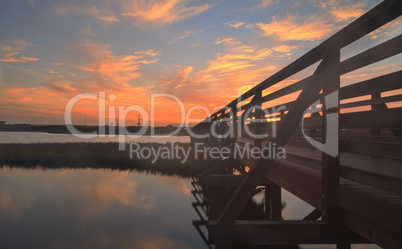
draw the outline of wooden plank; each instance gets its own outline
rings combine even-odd
[[[355,160],[349,156],[349,158],[345,157],[346,161],[346,165],[344,161],[340,166],[340,176],[346,179],[390,192],[395,194],[402,195],[402,182],[400,178],[402,175],[402,162],[390,160],[372,159],[357,155],[355,155]],[[302,150],[298,153],[294,149],[292,152],[292,147],[287,147],[287,161],[295,163],[316,170],[321,170],[321,161],[315,154],[315,150],[305,149],[307,150]],[[353,162],[358,162],[361,164],[354,164],[354,167],[350,167]],[[373,167],[368,164],[371,160]]]
[[[342,104],[340,105],[341,109],[348,108],[372,105],[389,103],[392,102],[402,101],[402,95],[397,95],[395,96],[385,97],[376,99],[360,101]]]
[[[212,244],[221,245],[284,245],[307,244],[324,244],[347,243],[368,243],[368,241],[350,230],[342,226],[330,226],[318,221],[276,221],[272,220],[256,221],[240,220],[234,222],[232,226],[224,230],[215,222],[211,220],[208,226],[209,230],[209,239]]]
[[[350,212],[343,210],[341,210],[340,218],[342,223],[343,224],[352,230],[355,231],[362,236],[383,248],[394,249],[398,249],[402,248],[402,237],[389,232],[381,227],[372,223],[367,220],[360,217]]]
[[[309,204],[317,209],[321,210],[321,173],[315,170],[312,170],[302,166],[286,161],[278,160],[266,174],[266,178]]]
[[[392,108],[394,109],[380,110],[364,111],[360,112],[346,113],[340,115],[340,129],[369,129],[376,128],[389,129],[398,128],[402,127],[402,108]],[[304,119],[304,127],[307,128],[321,127],[321,117],[311,117]]]
[[[344,74],[374,63],[387,58],[393,56],[402,52],[402,47],[399,45],[402,44],[402,34],[396,37],[365,51],[361,53],[357,56],[347,59],[342,62],[341,70],[341,74]]]
[[[384,92],[399,89],[401,88],[402,76],[402,70],[395,72],[384,75],[371,79],[340,88],[340,99],[347,99],[371,94],[374,92]]]
[[[383,199],[379,199],[360,192],[358,190],[345,186],[341,184],[338,188],[337,193],[337,202],[340,207],[353,213],[372,223],[377,225],[390,232],[402,237],[402,230],[400,229],[400,225],[402,222],[402,217],[400,214],[402,210],[401,208]]]
[[[341,151],[369,155],[375,157],[389,158],[393,159],[402,160],[402,143],[382,142],[361,141],[347,140],[341,140]]]

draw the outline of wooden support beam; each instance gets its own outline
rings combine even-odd
[[[337,249],[351,249],[351,244],[337,244]]]
[[[270,219],[275,220],[282,219],[281,213],[282,209],[282,208],[281,187],[270,181],[269,180],[267,185],[266,183],[265,190],[265,209],[266,217]]]
[[[339,150],[340,133],[339,122],[340,113],[339,108],[340,102],[339,98],[340,78],[340,50],[336,48],[328,51],[327,58],[329,62],[328,69],[326,73],[326,78],[327,84],[323,89],[322,112],[323,116],[322,135],[326,140],[323,146],[322,157],[322,219],[325,223],[332,224],[336,224],[338,221],[336,201],[336,192],[340,177],[339,170],[340,161]],[[335,136],[334,141],[329,141],[329,136]],[[336,117],[330,121],[329,115]],[[334,97],[333,99],[328,98],[330,95]],[[331,127],[336,129],[329,131]],[[332,152],[325,151],[326,148]],[[327,153],[335,153],[332,155]]]
[[[210,245],[208,240],[206,236],[202,230],[201,231],[200,226],[206,226],[207,224],[206,222],[202,221],[193,221],[193,225],[196,229],[200,235],[202,239],[205,243],[209,249],[212,249],[211,245]]]
[[[236,220],[231,227],[224,229],[216,224],[214,221],[210,221],[208,226],[210,243],[218,245],[283,245],[306,244],[321,244],[352,243],[368,243],[367,240],[346,228],[342,226],[331,226],[319,221],[280,221],[270,220],[258,221]]]
[[[385,104],[385,109],[383,104],[372,104],[371,107],[372,110],[378,110],[387,109],[386,105]],[[371,135],[374,136],[381,136],[381,129],[377,128],[378,129],[371,129]],[[377,93],[372,93],[371,96],[372,100],[376,100],[381,98],[381,93],[379,92],[375,92]]]
[[[304,220],[316,220],[321,217],[321,211],[317,209],[314,209],[313,211],[308,214],[305,218],[302,219]]]

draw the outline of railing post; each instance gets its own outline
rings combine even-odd
[[[336,100],[336,104],[332,103],[329,107],[326,102],[322,100],[322,111],[323,121],[322,132],[323,142],[328,142],[326,137],[328,125],[332,126],[336,125],[337,129],[337,141],[330,141],[337,143],[337,156],[332,156],[323,152],[322,153],[322,221],[328,224],[335,224],[338,222],[338,218],[336,200],[336,194],[339,183],[339,166],[340,162],[339,149],[339,139],[340,135],[339,132],[340,128],[339,123],[339,96]],[[340,85],[340,51],[338,47],[333,49],[329,50],[323,60],[328,60],[327,68],[325,70],[325,76],[323,80],[326,81],[323,88],[323,100],[325,100],[325,96],[336,91],[339,91]],[[334,123],[328,124],[328,113],[338,113],[337,124]]]
[[[255,109],[253,110],[255,110],[254,117],[255,115],[254,123],[255,127],[254,134],[257,135],[262,135],[263,131],[263,127],[264,123],[263,121],[264,117],[264,113],[262,110],[262,105],[261,101],[262,97],[262,93],[261,91],[257,91],[254,98],[256,99],[256,104],[254,105]],[[260,147],[262,147],[262,139],[256,138],[255,137],[254,142],[255,146]]]
[[[267,219],[275,219],[277,220],[282,218],[281,213],[282,208],[281,199],[281,187],[270,181],[268,181],[268,182],[265,186],[265,214]]]
[[[380,92],[376,92],[371,94],[371,98],[373,101],[381,98],[381,94]],[[381,136],[381,129],[372,129],[371,132],[371,136]],[[381,110],[383,106],[382,104],[372,104],[371,106],[371,110]]]
[[[237,122],[237,108],[238,100],[236,100],[231,108],[232,116],[233,134],[230,134],[230,136],[234,136],[232,138],[233,143],[231,147],[232,153],[232,155],[235,151],[236,147],[235,147],[238,134],[238,126],[239,124]]]

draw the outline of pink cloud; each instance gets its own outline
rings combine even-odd
[[[331,24],[328,24],[327,21],[317,19],[314,15],[301,21],[299,20],[303,19],[298,16],[289,15],[282,19],[278,17],[273,17],[271,23],[255,23],[260,28],[262,36],[274,36],[278,37],[282,41],[313,41],[317,40],[322,39],[328,36],[334,29]]]
[[[189,6],[190,1],[180,0],[149,0],[151,1],[143,0],[128,0],[130,1],[125,1],[122,5],[124,11],[120,15],[130,18],[134,20],[136,25],[144,23],[149,23],[155,26],[161,26],[165,25],[186,19],[199,14],[209,9],[210,5],[209,4],[194,6]]]
[[[35,45],[21,38],[16,38],[18,39],[10,39],[4,44],[0,44],[0,61],[7,62],[22,62],[37,61],[40,59],[33,56],[25,56],[23,55],[19,56],[21,52],[23,52],[27,47],[31,47]]]

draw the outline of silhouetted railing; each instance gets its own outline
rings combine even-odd
[[[208,138],[193,141],[205,141],[207,145],[229,146],[234,153],[235,146],[248,146],[257,147],[266,146],[270,143],[280,147],[289,144],[307,144],[304,137],[317,142],[327,142],[330,134],[334,139],[335,148],[331,148],[331,152],[322,153],[322,160],[318,162],[321,172],[322,199],[321,208],[322,222],[335,225],[338,221],[336,198],[340,177],[379,188],[401,196],[402,182],[395,181],[385,187],[378,178],[374,181],[369,175],[348,169],[340,165],[339,151],[351,152],[388,158],[401,159],[402,109],[399,101],[402,101],[402,71],[387,73],[371,79],[341,87],[340,80],[341,76],[386,59],[402,52],[402,34],[342,61],[340,59],[341,49],[365,36],[398,17],[402,14],[402,1],[387,0],[381,3],[313,49],[289,65],[240,96],[196,126],[193,131]],[[216,220],[216,226],[231,226],[275,161],[275,158],[252,160],[245,158],[236,158],[252,168],[242,180]],[[289,85],[284,80],[314,65],[320,63],[312,75]],[[390,108],[386,105],[395,102],[396,106]],[[394,91],[392,95],[386,96],[384,92]],[[327,131],[328,127],[335,127],[335,130]],[[330,114],[333,118],[329,119]]]

